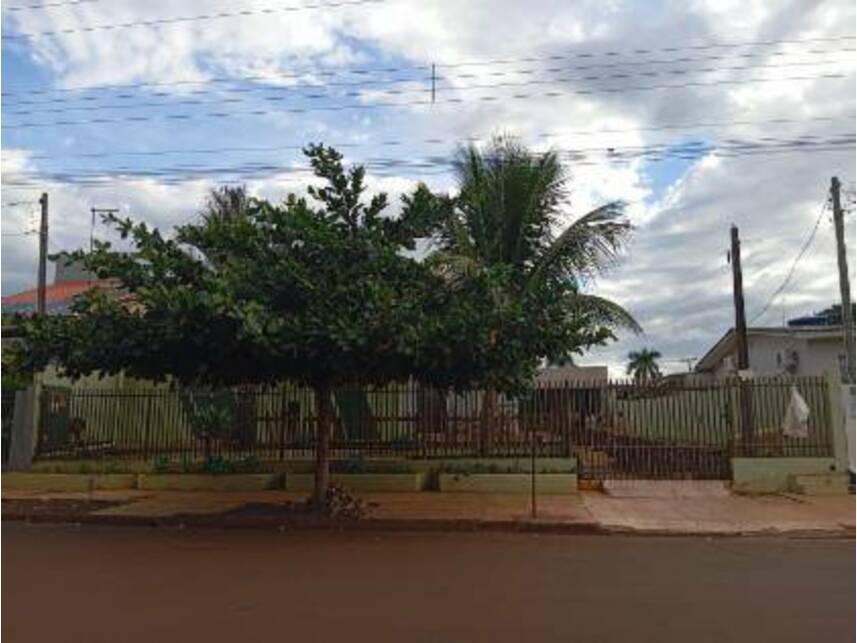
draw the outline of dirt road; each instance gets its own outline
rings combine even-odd
[[[851,640],[855,627],[854,541],[731,539],[642,538],[487,534],[430,534],[210,531],[2,524],[2,631],[4,642],[269,641],[396,641],[491,642],[516,641],[692,641],[696,642]]]

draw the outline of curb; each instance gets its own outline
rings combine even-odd
[[[2,522],[20,522],[37,524],[64,524],[142,527],[220,529],[269,529],[281,531],[430,532],[473,532],[652,537],[703,537],[711,539],[738,538],[836,539],[855,539],[855,529],[844,526],[838,530],[805,530],[779,531],[771,529],[739,532],[705,531],[676,531],[653,529],[643,530],[603,525],[592,522],[539,522],[508,520],[434,519],[398,519],[366,518],[358,520],[335,520],[320,518],[290,519],[274,516],[233,516],[221,514],[180,514],[158,517],[127,515],[69,514],[30,514],[23,512],[2,514]]]
[[[312,530],[405,532],[409,531],[466,532],[544,533],[574,535],[605,535],[609,533],[596,523],[546,523],[509,520],[486,521],[463,519],[397,519],[367,518],[356,520],[334,520],[322,518],[289,519],[273,516],[245,516],[237,517],[220,514],[180,514],[158,517],[119,515],[80,514],[73,516],[66,514],[29,514],[20,512],[2,514],[2,522],[46,523],[51,524],[82,524],[116,526],[197,528],[210,529],[273,529],[293,531]]]

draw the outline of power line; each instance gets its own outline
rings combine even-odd
[[[74,6],[99,2],[102,0],[71,0],[66,2],[58,2],[34,4],[29,5],[11,6],[3,6],[2,10],[11,12],[29,10],[50,8],[68,6]]]
[[[761,310],[750,320],[750,324],[752,324],[766,313],[775,300],[777,296],[783,292],[789,284],[793,276],[797,266],[811,245],[815,237],[829,203],[825,198],[818,216],[807,239],[804,243],[794,260],[785,278],[778,288],[774,290]]]
[[[254,163],[229,167],[202,167],[186,166],[137,171],[133,172],[120,169],[71,173],[57,173],[50,175],[40,175],[37,181],[72,182],[79,184],[121,180],[165,179],[183,181],[195,178],[207,178],[226,175],[250,177],[263,177],[278,174],[307,172],[311,170],[286,165]],[[621,160],[626,161],[640,159],[650,162],[658,162],[669,159],[697,160],[703,156],[710,154],[725,158],[792,152],[834,151],[854,147],[853,143],[826,144],[811,147],[799,146],[738,150],[713,150],[702,153],[669,153],[625,155]],[[446,172],[449,164],[428,160],[420,161],[378,158],[359,162],[370,169],[430,170],[439,168]],[[580,153],[574,153],[576,166],[599,164],[595,161],[580,159]],[[24,185],[35,184],[36,178],[31,182],[24,178],[17,181],[7,181],[4,185]]]
[[[153,27],[192,22],[262,15],[268,15],[289,12],[320,9],[330,9],[344,7],[383,3],[388,0],[343,0],[336,2],[311,5],[305,5],[258,9],[247,9],[238,11],[222,12],[192,16],[161,18],[110,24],[93,25],[84,27],[36,32],[3,35],[1,39],[30,39],[38,37],[54,36],[77,33],[87,33],[117,30],[138,27]]]
[[[44,122],[27,122],[15,125],[3,125],[1,129],[8,130],[95,124],[111,124],[127,122],[147,122],[159,120],[187,120],[201,118],[223,118],[245,116],[260,116],[287,113],[305,113],[331,111],[360,110],[378,108],[421,106],[427,106],[439,104],[463,104],[469,102],[489,102],[503,100],[518,100],[534,98],[550,98],[657,90],[664,89],[682,89],[773,82],[822,80],[844,78],[845,74],[823,74],[812,76],[798,76],[771,78],[757,78],[703,82],[633,86],[572,91],[556,91],[540,93],[523,93],[500,96],[483,96],[470,99],[460,97],[440,100],[406,101],[387,103],[381,102],[309,107],[295,107],[276,110],[265,109],[231,112],[205,112],[197,114],[165,114],[154,116],[137,116]],[[491,89],[494,85],[471,86],[471,89]],[[522,83],[517,86],[530,85],[535,83]]]
[[[514,74],[551,73],[569,70],[580,70],[631,67],[717,61],[766,57],[770,58],[798,55],[793,52],[778,51],[765,53],[753,52],[722,54],[697,57],[687,56],[676,58],[595,63],[531,70],[499,71],[440,76],[439,80],[447,81]],[[259,82],[301,78],[311,75],[335,76],[344,74],[397,73],[428,69],[424,66],[366,70],[348,70],[323,72],[285,73],[208,78],[200,80],[177,81],[151,84],[147,83],[117,86],[102,86],[103,90],[122,89],[141,89],[152,86],[205,85],[239,82]],[[216,93],[248,93],[262,91],[291,91],[297,88],[355,87],[415,82],[428,82],[433,78],[429,75],[415,77],[370,79],[366,80],[297,83],[285,86],[275,86],[227,87],[215,89],[200,89],[188,91],[183,95],[202,95]],[[17,105],[65,104],[70,102],[103,100],[100,96],[93,95],[39,100],[26,100],[16,101]],[[15,96],[20,94],[75,93],[82,91],[97,91],[96,87],[90,88],[83,87],[76,89],[33,90],[29,92],[2,92],[2,96]],[[538,59],[527,58],[496,62],[498,65],[567,60],[569,56],[552,56]],[[814,49],[797,52],[801,55],[819,55],[845,53],[853,53],[853,47],[833,49]],[[176,97],[175,91],[151,91],[150,96],[167,97]],[[139,94],[125,93],[110,97],[117,100],[139,98]],[[784,63],[786,65],[823,64],[820,62],[806,62]],[[454,68],[461,68],[482,63],[461,63]],[[831,64],[838,61],[824,61]]]
[[[233,82],[237,80],[250,81],[262,81],[275,79],[302,78],[309,75],[326,77],[346,74],[363,75],[412,71],[431,71],[431,64],[378,68],[364,68],[340,70],[308,70],[300,72],[287,72],[272,74],[222,77],[173,81],[148,82],[102,85],[80,85],[62,88],[32,89],[0,92],[2,96],[26,94],[69,93],[83,91],[99,91],[137,88],[204,84]],[[464,61],[452,63],[435,63],[436,67],[450,69],[478,66],[557,61],[584,58],[627,56],[631,55],[671,53],[712,49],[736,49],[742,47],[853,41],[856,36],[837,36],[804,39],[763,41],[747,41],[739,43],[713,43],[705,45],[687,45],[661,48],[613,50],[598,52],[583,52],[546,56]],[[656,61],[635,60],[610,63],[616,65],[631,65],[652,64]],[[757,51],[743,54],[734,54],[733,57],[753,57],[766,55]],[[793,55],[792,52],[768,52],[768,56]],[[702,61],[706,59],[686,60],[680,58],[674,61],[657,61],[662,62],[685,62]],[[804,53],[834,53],[840,50],[828,51],[812,50]],[[714,61],[721,57],[708,57]]]
[[[22,186],[41,184],[46,181],[58,183],[64,182],[82,186],[97,187],[109,187],[105,182],[157,179],[165,183],[176,183],[228,175],[246,180],[286,174],[312,173],[311,169],[279,164],[247,163],[243,165],[228,167],[218,167],[185,165],[124,173],[121,169],[57,173],[35,177],[31,180],[25,177],[7,182],[3,184]],[[651,162],[658,162],[669,159],[682,159],[695,160],[710,153],[725,158],[796,152],[808,153],[840,150],[854,147],[853,133],[849,139],[820,140],[816,142],[798,141],[761,146],[706,149],[687,151],[644,150],[620,155],[617,159],[609,157],[608,161],[616,160],[626,161],[641,159]],[[422,159],[402,159],[382,157],[355,161],[374,171],[381,173],[386,170],[418,170],[425,174],[435,174],[448,172],[451,160],[448,156]],[[600,163],[578,150],[564,150],[565,155],[577,165],[596,165]]]
[[[678,51],[691,50],[695,51],[720,48],[736,48],[752,46],[774,46],[788,44],[804,44],[814,42],[833,42],[847,40],[855,40],[855,36],[851,35],[836,36],[802,39],[790,39],[759,41],[748,41],[733,43],[712,43],[701,45],[687,45],[657,48],[639,48],[628,50],[586,53],[580,53],[574,56],[579,57],[631,55],[658,53],[674,53]],[[455,65],[441,64],[437,66],[446,67],[460,65],[470,66],[481,65],[494,65],[515,59],[489,59],[487,60],[459,63]],[[551,60],[547,58],[526,58],[516,59],[518,62],[531,62],[539,60]]]
[[[810,122],[833,122],[840,121],[854,123],[855,113],[838,116],[823,116],[804,118],[777,118],[757,120],[704,121],[629,128],[611,128],[576,130],[558,130],[536,133],[531,136],[537,139],[548,139],[563,136],[596,136],[611,134],[728,128],[742,126],[777,126],[791,124],[804,124]],[[111,156],[154,157],[182,154],[266,153],[303,149],[306,143],[296,143],[289,145],[254,147],[181,148],[162,150],[124,150],[104,152],[45,154],[35,154],[28,157],[33,160],[40,160],[62,158],[106,158]],[[390,139],[367,142],[340,142],[331,145],[339,149],[346,149],[366,147],[401,147],[409,145],[447,145],[452,146],[462,142],[473,143],[490,139],[490,134],[468,136],[453,140],[444,138],[408,139]]]
[[[527,81],[456,86],[452,87],[453,91],[466,91],[477,89],[529,86],[562,83],[626,79],[639,77],[674,76],[699,73],[738,71],[791,67],[801,67],[832,64],[840,61],[817,61],[774,64],[766,65],[724,66],[699,69],[686,69],[593,75],[577,77],[551,78]],[[117,105],[93,105],[16,110],[8,111],[7,115],[29,115],[39,113],[66,113],[70,111],[89,112],[107,110],[121,110],[168,107],[237,104],[252,102],[252,99],[236,98],[221,98],[214,101],[208,101],[195,99],[159,102],[128,103]],[[293,98],[312,100],[323,100],[333,98],[332,94],[316,93],[294,93],[294,87],[276,89],[281,95],[254,97],[259,101],[280,102]],[[403,89],[379,90],[372,93],[376,95],[389,96],[432,93],[433,89],[429,87]],[[545,70],[532,70],[495,72],[490,75],[527,75],[565,71],[564,67]],[[261,90],[272,92],[272,88],[236,88],[225,90],[231,93],[252,94]],[[337,98],[365,96],[365,91],[350,91],[336,95]],[[364,86],[374,84],[370,83],[354,83],[347,86]],[[320,89],[326,88],[328,85],[303,85]],[[460,77],[475,77],[475,73]],[[448,78],[440,77],[439,81],[448,81]],[[414,82],[411,78],[403,82]],[[197,93],[216,93],[211,91]]]

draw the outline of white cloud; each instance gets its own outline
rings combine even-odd
[[[517,1],[392,0],[380,4],[192,22],[160,27],[62,34],[34,39],[28,55],[53,74],[59,86],[172,81],[216,77],[266,76],[271,86],[302,82],[329,82],[329,69],[439,64],[438,104],[428,107],[309,114],[310,123],[288,114],[271,115],[278,137],[324,136],[327,142],[365,142],[366,148],[347,149],[350,159],[373,157],[421,158],[450,152],[464,137],[507,131],[538,148],[586,151],[584,160],[572,163],[571,218],[611,199],[625,199],[638,232],[623,267],[596,284],[597,290],[629,306],[647,330],[643,338],[629,338],[586,357],[589,362],[604,361],[618,368],[628,350],[650,344],[671,358],[699,355],[731,324],[731,282],[725,258],[729,223],[737,222],[746,241],[745,283],[751,316],[781,281],[813,224],[832,172],[854,181],[854,151],[730,157],[710,155],[689,166],[684,176],[663,178],[658,163],[610,161],[609,149],[702,140],[825,137],[854,131],[853,53],[808,54],[800,44],[744,47],[745,59],[646,66],[642,61],[735,53],[728,49],[659,51],[669,47],[829,37],[850,33],[856,13],[852,2],[698,0],[690,3],[665,2],[531,0]],[[118,204],[161,226],[194,214],[211,182],[202,181],[179,185],[125,180],[107,190],[51,185],[58,244],[81,243],[87,238],[89,206]],[[11,16],[20,32],[32,32],[237,10],[234,5],[162,0],[148,3],[100,2],[52,11],[23,11]],[[823,221],[812,249],[798,267],[792,288],[761,322],[780,323],[784,302],[787,317],[830,305],[837,297],[829,222]],[[4,291],[19,286],[32,255],[3,238]],[[778,81],[681,89],[579,94],[596,90],[663,83],[673,84],[772,77]],[[254,192],[275,200],[297,184],[294,175],[247,181]],[[369,186],[396,194],[412,185],[415,176],[392,169],[393,176],[376,178]],[[25,152],[3,149],[3,174],[34,169]],[[449,67],[474,60],[563,57],[513,65]],[[833,60],[832,64],[733,71],[722,67]],[[718,72],[694,72],[667,79],[632,75],[648,71],[715,68]],[[367,91],[362,100],[386,102],[413,100],[423,94],[393,95]],[[548,80],[548,84],[472,90],[471,85]],[[663,124],[730,123],[740,124],[658,131]],[[628,79],[555,80],[624,72]],[[436,188],[450,188],[448,176],[424,174]],[[656,52],[600,57],[592,53],[641,49]],[[819,43],[813,50],[853,47],[853,41]],[[827,73],[845,74],[840,79],[789,80],[793,76],[820,76]],[[427,84],[413,81],[400,89],[425,89]],[[849,232],[852,271],[854,230],[852,217]],[[391,138],[405,141],[401,147],[380,145]],[[158,88],[187,93],[187,84]],[[545,73],[547,67],[566,67],[562,73]],[[423,145],[424,139],[440,139],[443,144]],[[782,118],[804,120],[796,123],[770,122]],[[840,121],[810,120],[839,115]],[[638,63],[629,67],[615,67],[621,61]],[[172,125],[152,123],[159,131]],[[412,69],[412,79],[426,72]]]

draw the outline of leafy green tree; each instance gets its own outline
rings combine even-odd
[[[321,505],[327,496],[333,391],[415,378],[441,388],[471,386],[487,370],[504,364],[501,382],[509,389],[520,387],[530,374],[525,356],[537,332],[522,308],[495,309],[490,294],[501,275],[481,275],[461,281],[453,288],[428,265],[406,255],[430,226],[432,213],[408,200],[400,218],[382,216],[388,202],[382,193],[364,202],[364,168],[344,169],[341,154],[330,148],[312,145],[305,151],[323,185],[308,188],[309,199],[291,195],[279,206],[255,199],[242,206],[241,216],[203,216],[200,221],[178,227],[170,239],[146,225],[126,219],[108,218],[133,251],[117,253],[108,242],[97,243],[93,252],[72,253],[102,277],[118,279],[128,296],[120,299],[92,290],[75,302],[73,316],[22,319],[27,347],[19,362],[32,373],[55,361],[64,375],[74,378],[96,372],[106,375],[120,372],[149,381],[170,378],[184,385],[231,386],[292,380],[314,388],[317,423],[315,501]],[[499,350],[488,341],[490,330],[499,325],[505,325],[512,340]],[[215,433],[203,426],[204,436]]]
[[[646,383],[655,381],[661,377],[661,372],[657,360],[662,356],[660,352],[656,350],[645,348],[640,349],[642,350],[629,352],[628,357],[627,374],[632,375],[637,382]]]
[[[497,306],[521,305],[550,307],[545,322],[573,331],[553,343],[545,341],[529,359],[564,360],[588,347],[611,339],[617,329],[641,330],[632,316],[616,303],[583,291],[583,286],[616,264],[631,232],[631,226],[624,218],[621,203],[609,203],[565,224],[568,174],[555,152],[537,154],[508,138],[495,138],[484,152],[473,145],[459,149],[455,164],[458,192],[456,198],[437,197],[432,201],[422,186],[415,196],[414,203],[440,211],[439,246],[431,260],[448,275],[457,276],[503,272],[506,276],[494,294]],[[488,432],[493,425],[497,401],[496,392],[490,386],[484,398],[482,428]],[[502,340],[502,328],[498,327],[492,338],[497,346]]]
[[[95,289],[75,301],[72,316],[38,316],[21,321],[26,345],[17,362],[30,373],[54,362],[67,377],[124,372],[132,377],[151,380],[171,379],[183,386],[221,387],[293,381],[313,388],[317,429],[314,501],[322,506],[327,497],[333,392],[412,378],[438,389],[486,386],[491,390],[515,393],[527,388],[542,357],[569,353],[609,340],[612,320],[619,318],[622,309],[578,292],[576,282],[554,265],[567,265],[562,256],[552,258],[549,244],[534,255],[539,261],[474,261],[451,239],[468,221],[454,200],[434,195],[423,186],[405,199],[400,217],[385,216],[387,197],[379,193],[366,201],[363,167],[344,168],[340,153],[323,146],[309,146],[305,151],[321,184],[307,188],[308,197],[289,195],[280,205],[253,199],[241,202],[238,216],[204,216],[166,236],[144,224],[113,217],[107,219],[133,249],[119,253],[107,242],[97,242],[92,253],[78,251],[72,255],[101,277],[118,279],[126,296],[118,299]],[[440,234],[444,249],[424,262],[413,257],[418,239]],[[201,423],[199,434],[215,440],[223,422]],[[566,245],[594,252],[583,240],[566,239]]]

